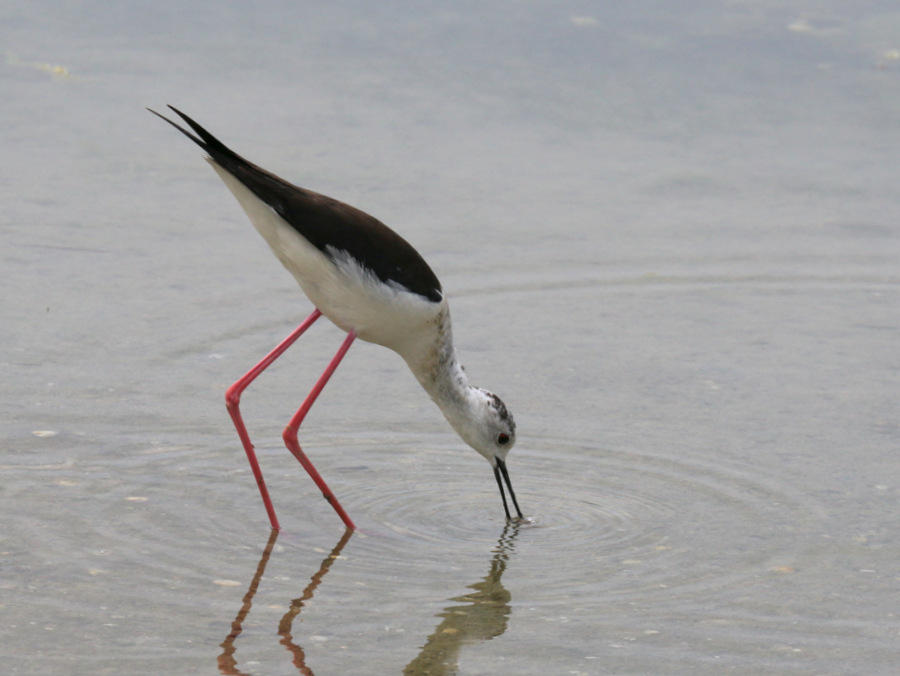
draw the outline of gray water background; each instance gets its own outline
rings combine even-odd
[[[748,2],[486,3],[11,2],[0,11],[0,237],[0,514],[0,672],[14,674],[893,674],[900,659],[900,475],[898,422],[900,11],[894,2]],[[338,329],[320,323],[243,396],[245,412],[284,530],[274,539],[223,402],[223,391],[312,309],[193,146],[145,110],[171,103],[188,112],[240,153],[292,181],[359,206],[394,227],[424,253],[450,296],[458,347],[472,380],[501,394],[515,413],[520,433],[509,467],[529,523],[506,528],[488,465],[456,438],[396,355],[376,346],[356,344],[300,431],[302,444],[362,530],[351,537],[280,442],[280,431],[342,338]]]

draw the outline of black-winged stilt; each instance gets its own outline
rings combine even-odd
[[[515,441],[515,424],[511,413],[496,394],[471,386],[453,347],[449,307],[437,277],[417,251],[409,243],[374,217],[339,201],[293,185],[240,157],[184,113],[169,105],[195,134],[155,111],[150,111],[172,125],[208,153],[207,159],[284,266],[293,275],[316,309],[284,340],[225,393],[227,406],[248,458],[273,528],[280,527],[238,405],[242,391],[308,329],[322,314],[347,333],[344,342],[282,434],[287,447],[301,463],[348,528],[356,527],[300,447],[297,438],[299,426],[356,337],[388,347],[398,353],[462,439],[489,461],[498,485],[507,519],[511,519],[504,490],[504,480],[518,517],[522,518],[506,467],[506,458]]]

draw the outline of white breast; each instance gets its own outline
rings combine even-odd
[[[411,364],[419,361],[425,356],[421,351],[432,349],[440,339],[440,315],[446,301],[435,303],[392,282],[384,283],[344,251],[330,250],[331,258],[315,247],[250,190],[211,159],[212,166],[240,204],[255,227],[281,262],[295,278],[307,296],[322,313],[344,331],[353,331],[364,340],[385,346],[399,353]]]

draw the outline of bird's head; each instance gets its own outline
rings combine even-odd
[[[453,425],[464,441],[486,458],[492,467],[497,467],[498,461],[503,463],[516,441],[516,426],[512,414],[498,396],[482,388],[471,388],[469,395],[474,400],[470,402],[469,414]]]
[[[519,519],[522,517],[509,477],[506,466],[506,459],[516,440],[516,426],[512,414],[498,396],[486,390],[478,388],[471,388],[468,394],[469,398],[468,415],[448,419],[464,441],[486,458],[491,466],[498,485],[507,519],[511,518],[504,490],[504,480]]]

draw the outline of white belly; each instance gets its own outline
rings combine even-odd
[[[439,340],[441,311],[447,302],[436,303],[392,283],[386,284],[360,266],[354,259],[337,251],[332,252],[334,260],[321,252],[227,171],[209,161],[222,180],[235,196],[253,224],[285,267],[290,271],[314,305],[337,326],[346,331],[353,331],[363,340],[383,345],[396,351],[408,361],[416,361],[423,347],[432,346]]]

